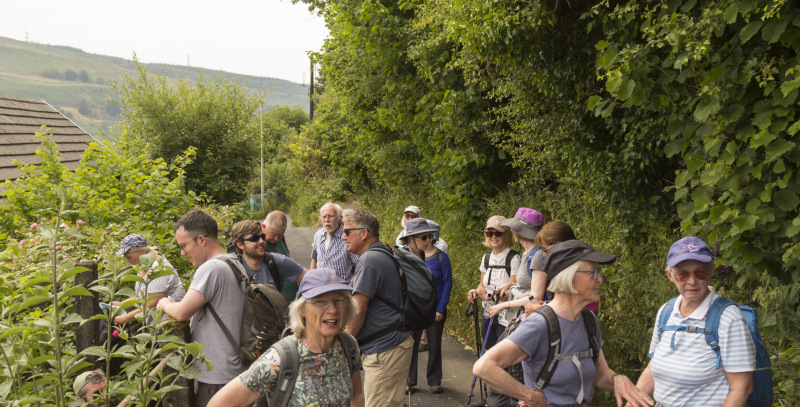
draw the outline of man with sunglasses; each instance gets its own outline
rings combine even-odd
[[[296,295],[296,288],[307,270],[287,256],[279,253],[271,253],[266,251],[267,240],[260,223],[254,220],[243,220],[234,225],[231,230],[231,239],[234,245],[239,260],[246,270],[252,281],[261,284],[271,284],[279,288],[289,304],[293,301]],[[268,266],[270,262],[275,264],[274,270],[270,270]],[[276,282],[272,272],[276,273],[279,281]],[[294,281],[298,284],[286,284]]]
[[[685,237],[672,244],[667,257],[667,267],[664,271],[667,277],[676,287],[680,294],[675,301],[663,305],[658,313],[649,351],[650,362],[639,378],[637,386],[663,406],[737,406],[744,407],[753,388],[753,372],[755,368],[755,348],[742,313],[737,306],[726,306],[719,317],[718,335],[719,354],[710,347],[703,332],[710,307],[719,296],[708,284],[714,270],[714,256],[704,241],[696,237]],[[670,313],[665,325],[659,322],[664,312]]]
[[[233,254],[227,254],[218,241],[218,225],[212,216],[202,210],[192,210],[181,217],[174,225],[174,233],[182,255],[187,258],[196,269],[186,294],[180,302],[175,302],[168,297],[163,298],[157,303],[157,308],[178,321],[191,320],[192,331],[191,336],[192,341],[202,344],[206,359],[213,363],[213,369],[208,371],[205,363],[194,362],[201,372],[201,377],[195,381],[195,406],[205,407],[212,396],[228,382],[235,378],[245,370],[245,366],[238,357],[237,350],[232,347],[220,325],[208,310],[211,306],[221,318],[226,328],[238,344],[245,297],[245,292],[238,279],[224,259],[230,260],[244,274],[245,270]]]
[[[393,304],[397,308],[403,308],[403,299],[400,275],[394,258],[379,250],[367,250],[372,247],[385,248],[379,239],[379,222],[371,212],[356,210],[346,210],[343,215],[344,233],[342,238],[346,243],[349,252],[359,255],[355,270],[353,285],[354,289],[353,298],[358,306],[356,316],[347,327],[348,332],[359,340],[363,356],[362,361],[365,374],[364,393],[367,406],[402,406],[405,387],[412,355],[413,339],[409,331],[392,329],[398,318],[398,312],[387,303]]]

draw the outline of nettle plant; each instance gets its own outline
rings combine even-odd
[[[178,377],[199,378],[199,369],[189,364],[192,358],[203,360],[199,344],[185,342],[167,331],[168,324],[152,309],[145,309],[141,317],[152,316],[157,322],[153,328],[145,325],[135,330],[114,326],[114,312],[101,314],[85,320],[76,313],[76,296],[97,296],[102,302],[123,301],[133,293],[130,287],[137,281],[144,282],[137,267],[123,267],[122,260],[111,256],[110,249],[107,258],[114,259],[103,263],[100,271],[101,277],[91,289],[74,283],[75,276],[88,269],[76,266],[68,248],[77,247],[86,237],[79,228],[66,225],[62,219],[76,213],[67,209],[68,194],[64,188],[56,188],[52,193],[58,198],[59,208],[42,210],[52,220],[31,225],[25,230],[17,230],[25,238],[11,243],[0,254],[0,405],[66,405],[76,400],[71,387],[75,374],[94,365],[104,366],[108,378],[105,390],[108,401],[128,396],[131,405],[146,405],[178,387],[175,383]],[[112,331],[118,331],[122,344],[112,347],[110,342],[78,352],[76,345],[76,330],[79,325],[95,319],[105,319]],[[162,361],[173,369],[154,376],[147,376],[152,368]],[[108,361],[115,357],[122,361],[120,374],[112,376]],[[143,256],[142,268],[151,268],[152,257]],[[157,267],[148,278],[153,278],[168,272]],[[134,300],[123,305],[141,307],[140,301]]]

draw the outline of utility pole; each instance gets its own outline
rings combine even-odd
[[[260,195],[261,205],[262,211],[264,208],[264,169],[263,146],[263,106],[259,108],[260,124],[260,139],[261,143],[260,164]]]
[[[309,118],[309,122],[313,122],[314,112],[314,62],[312,58],[310,61],[310,86],[309,91],[310,103]]]

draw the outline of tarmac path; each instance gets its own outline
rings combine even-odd
[[[472,366],[476,359],[475,351],[468,348],[449,335],[445,334],[442,343],[443,365],[443,378],[442,385],[446,391],[437,395],[430,392],[425,379],[428,352],[419,353],[418,369],[419,373],[417,391],[410,396],[411,406],[422,407],[445,407],[466,406],[472,382]],[[293,259],[307,268],[310,264],[311,244],[313,240],[313,235],[319,227],[291,227],[291,219],[289,216],[289,226],[286,232],[286,241]],[[472,404],[480,405],[481,393],[476,383],[473,394]],[[406,405],[408,405],[408,396],[406,396]]]

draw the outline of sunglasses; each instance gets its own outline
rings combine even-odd
[[[434,235],[432,234],[428,234],[430,235],[412,236],[419,239],[422,241],[427,241],[428,239],[432,240],[434,239]]]
[[[495,232],[490,231],[487,231],[486,230],[485,235],[487,238],[491,238],[492,236],[500,238],[501,237],[504,235],[504,232],[494,231]]]
[[[599,267],[594,269],[588,270],[577,270],[577,272],[593,273],[592,274],[592,276],[593,280],[597,281],[598,279],[598,277],[601,273],[601,271]]]
[[[354,228],[344,229],[343,231],[345,235],[345,236],[349,236],[350,232],[353,231],[360,230],[364,230],[368,228],[360,227],[362,228]]]
[[[689,279],[690,275],[694,274],[695,278],[698,280],[707,280],[709,277],[709,272],[705,271],[697,271],[693,273],[686,271],[680,271],[676,272],[673,272],[673,275],[677,281],[681,282],[685,282]]]
[[[245,240],[253,243],[257,243],[262,239],[266,241],[266,236],[265,234],[261,234],[259,235],[254,235],[248,238],[243,239]]]

